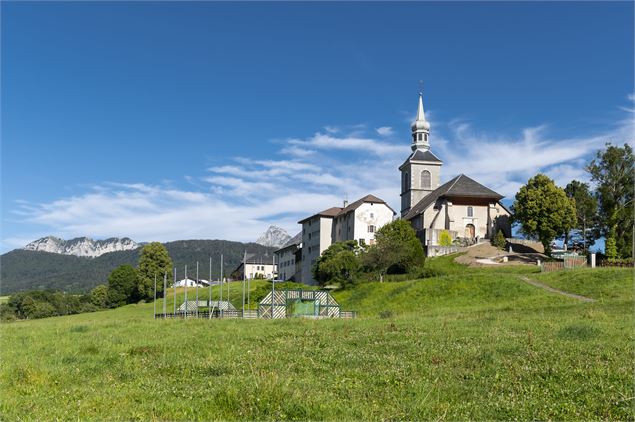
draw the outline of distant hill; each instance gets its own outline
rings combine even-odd
[[[26,290],[41,289],[55,289],[71,292],[85,292],[102,283],[106,283],[109,273],[119,265],[127,264],[136,265],[141,248],[106,253],[95,258],[19,249],[0,255],[0,294],[4,295]],[[242,261],[244,251],[272,254],[275,248],[263,246],[255,243],[245,243],[220,240],[183,240],[164,243],[177,269],[177,277],[183,277],[184,264],[188,266],[188,276],[195,276],[196,261],[199,260],[199,274],[201,278],[209,278],[209,258],[212,257],[212,276],[215,278],[220,276],[220,254],[224,254],[225,274],[229,275]]]

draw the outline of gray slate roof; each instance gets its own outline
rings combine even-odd
[[[503,198],[503,196],[475,181],[464,174],[460,174],[439,187],[424,197],[421,201],[411,208],[404,218],[409,220],[422,213],[431,205],[435,203],[440,198],[462,197],[481,198],[493,199],[497,201]]]
[[[437,157],[429,150],[423,151],[419,149],[416,149],[404,162],[400,167],[401,168],[406,164],[411,161],[437,162],[442,163],[442,161]]]
[[[276,251],[277,252],[290,247],[299,245],[302,241],[302,232],[299,232],[299,233],[292,237],[292,238]]]

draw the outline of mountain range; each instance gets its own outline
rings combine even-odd
[[[88,291],[97,285],[107,282],[108,276],[113,269],[124,264],[137,265],[141,247],[105,253],[94,257],[70,255],[39,250],[16,249],[0,256],[0,294],[5,295],[25,290],[44,289],[53,289],[80,293]],[[188,277],[196,276],[196,262],[199,261],[199,274],[201,278],[209,278],[209,261],[212,257],[212,277],[216,279],[220,276],[220,257],[223,253],[224,275],[229,275],[242,261],[244,252],[271,255],[278,248],[265,246],[255,243],[245,243],[222,240],[181,240],[164,243],[177,269],[177,278],[184,277],[184,265],[188,266]]]
[[[137,248],[141,245],[131,239],[126,237],[122,238],[111,238],[103,240],[96,240],[86,237],[82,237],[66,240],[52,236],[48,236],[29,243],[23,248],[24,250],[48,252],[53,253],[86,257],[96,257],[107,253],[119,251],[132,250]]]

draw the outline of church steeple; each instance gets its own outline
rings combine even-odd
[[[430,125],[428,121],[426,121],[423,107],[422,92],[420,92],[416,119],[412,124],[412,142],[411,149],[414,151],[418,149],[426,151],[430,149],[429,140],[429,133]]]

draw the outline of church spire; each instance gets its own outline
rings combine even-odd
[[[422,92],[419,93],[419,98],[417,114],[416,118],[411,127],[412,129],[412,143],[411,147],[413,151],[418,150],[416,149],[429,150],[430,149],[429,140],[428,141],[430,125],[429,122],[425,119],[425,115],[423,107]]]

